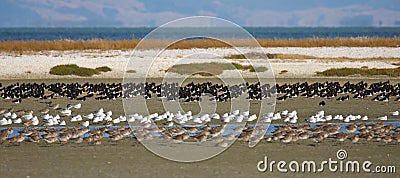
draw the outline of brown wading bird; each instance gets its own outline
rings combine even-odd
[[[185,128],[187,132],[193,134],[197,132],[198,132],[198,128],[196,127],[188,127],[190,128]]]
[[[81,137],[76,138],[74,139],[74,143],[78,144],[83,142],[84,139]]]
[[[18,143],[18,145],[21,145],[19,144],[25,140],[25,139],[24,135],[20,135],[22,134],[19,135],[9,139],[9,143],[16,144],[14,143]]]
[[[47,108],[40,110],[40,113],[45,114],[47,114],[49,111],[49,109]]]
[[[67,144],[69,139],[73,136],[72,135],[71,133],[63,133],[58,136],[60,137],[58,137],[61,144]]]
[[[110,136],[110,141],[116,142],[122,139],[123,139],[123,135],[120,133],[115,133],[115,134]]]
[[[239,135],[238,139],[244,141],[244,142],[248,142],[250,140],[251,136],[251,132],[243,132]]]
[[[314,140],[317,144],[317,145],[323,141],[324,140],[324,136],[322,134],[318,134],[313,138],[313,142]]]
[[[0,114],[4,114],[7,110],[5,108],[1,108],[0,110]]]
[[[88,143],[92,143],[94,139],[93,140],[93,136],[87,136],[89,137],[85,137],[83,140]]]
[[[101,145],[101,140],[97,140],[92,143],[95,145]]]
[[[217,147],[221,147],[226,148],[229,144],[225,141],[223,141],[216,144]]]
[[[303,143],[305,139],[306,141],[310,136],[311,135],[307,132],[304,132],[300,133],[298,138],[301,140],[303,140]]]
[[[352,133],[356,132],[357,130],[357,124],[353,124],[346,127],[347,132]]]
[[[293,135],[285,135],[281,140],[281,142],[286,143],[290,143],[291,142],[293,137],[291,136]]]
[[[341,145],[348,137],[348,135],[342,132],[341,132],[337,134],[336,135],[336,142],[337,140],[340,144]]]
[[[207,135],[198,135],[194,137],[194,141],[195,140],[199,142],[205,142],[207,139]]]
[[[57,105],[52,106],[52,109],[56,110],[59,109],[60,105],[59,104],[55,104]]]
[[[359,135],[354,135],[354,136],[350,138],[350,140],[352,143],[356,143],[360,140]]]
[[[391,143],[393,139],[392,139],[391,135],[387,135],[383,137],[383,142],[384,140],[385,144],[387,144]]]
[[[2,143],[8,139],[9,135],[13,133],[14,131],[13,129],[9,128],[7,129],[1,130],[0,133],[0,139],[2,142]]]
[[[47,143],[50,144],[56,142],[58,139],[55,137],[50,137],[42,139]]]
[[[40,138],[39,134],[33,134],[29,136],[28,139],[29,142],[38,143],[40,142]]]
[[[174,143],[183,143],[183,135],[178,135],[174,137],[173,140]]]

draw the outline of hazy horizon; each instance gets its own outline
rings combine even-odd
[[[118,0],[114,1],[100,0],[96,1],[72,0],[49,1],[45,0],[3,0],[0,7],[0,27],[72,27],[113,27],[117,28],[132,27],[156,27],[172,20],[192,16],[210,16],[222,18],[233,22],[239,25],[249,27],[396,27],[400,26],[400,0],[366,0],[362,1],[358,0],[335,1],[327,0],[256,0],[243,3],[238,0],[214,0],[200,1],[190,0],[186,1],[168,0],[156,0],[152,1],[136,0]]]

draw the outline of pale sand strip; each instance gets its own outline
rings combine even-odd
[[[0,57],[0,78],[5,79],[28,78],[73,78],[77,76],[56,76],[48,74],[51,67],[61,64],[76,64],[80,66],[93,68],[95,67],[106,66],[111,67],[113,71],[94,76],[96,78],[122,78],[124,75],[125,68],[133,51],[119,51],[121,50],[105,51],[90,50],[88,51],[48,51],[37,54],[19,56],[8,54],[1,54]],[[314,72],[326,70],[330,68],[353,67],[358,68],[365,66],[372,68],[394,68],[393,61],[347,61],[343,62],[333,61],[303,60],[270,60],[273,71],[277,77],[317,77]],[[271,53],[296,54],[309,55],[319,57],[339,57],[360,58],[383,57],[400,57],[400,48],[393,48],[381,47],[377,48],[345,47],[336,48],[332,47],[308,48],[303,48],[292,47],[288,48],[264,48],[264,52]],[[185,63],[190,62],[206,62],[219,61],[224,56],[232,54],[238,54],[239,52],[233,49],[221,48],[214,48],[210,49],[199,49],[167,50],[160,54],[156,63],[154,63],[154,69],[149,73],[149,77],[163,77],[167,68],[179,62]],[[129,68],[137,71],[137,73],[146,72],[144,67],[153,60],[158,51],[154,50],[148,50],[144,51],[136,51],[130,59],[138,61],[135,66]],[[243,53],[254,52],[254,49],[248,48],[238,48]],[[286,69],[289,72],[281,75],[277,73]],[[264,64],[265,60],[255,62],[255,65]],[[223,77],[229,76],[230,72],[223,72]],[[247,72],[243,72],[243,76],[248,76],[252,73]],[[234,60],[245,64],[247,63],[243,60]],[[201,53],[205,55],[192,55]]]

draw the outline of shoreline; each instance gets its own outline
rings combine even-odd
[[[239,48],[235,49],[227,48],[212,48],[206,49],[194,48],[192,49],[181,49],[167,50],[158,55],[158,50],[146,50],[132,51],[110,50],[106,51],[94,50],[53,51],[43,52],[36,54],[11,55],[6,53],[0,53],[1,67],[0,79],[4,80],[29,79],[44,79],[105,78],[123,78],[126,66],[128,70],[135,70],[136,73],[127,73],[128,76],[133,78],[137,77],[142,78],[147,71],[146,69],[154,59],[154,56],[159,56],[152,65],[152,70],[147,76],[150,78],[157,78],[164,77],[168,68],[176,64],[218,62],[222,61],[239,63],[243,65],[249,65],[248,61],[244,59],[224,59],[224,56],[235,54],[256,52],[258,49],[250,48]],[[385,58],[400,58],[400,48],[376,47],[378,48],[360,47],[330,47],[308,48],[286,47],[284,48],[263,48],[263,52],[274,53],[304,55],[333,58],[344,57],[350,58],[353,60],[342,60],[338,61],[332,60],[306,59],[269,59],[269,64],[263,59],[251,60],[254,66],[271,66],[267,68],[272,68],[275,78],[358,78],[362,79],[369,78],[378,78],[389,79],[397,77],[379,76],[357,76],[335,77],[320,76],[315,73],[329,69],[336,68],[388,68],[398,68],[398,60],[385,60]],[[113,71],[103,73],[91,77],[63,76],[49,75],[50,68],[61,64],[76,64],[81,67],[87,67],[92,68],[104,66],[110,67]],[[240,74],[245,78],[251,78],[255,76],[252,72],[240,70]],[[233,73],[224,70],[220,77],[229,78]],[[183,77],[174,73],[173,77]],[[206,54],[206,56],[199,56],[196,54]],[[368,58],[368,60],[362,60],[362,58]],[[375,61],[370,58],[377,58]],[[282,71],[288,71],[283,74]],[[201,76],[197,78],[205,78]]]

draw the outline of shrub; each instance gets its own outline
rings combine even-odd
[[[279,74],[284,74],[288,72],[288,70],[281,70]]]
[[[213,76],[213,74],[208,72],[197,72],[195,73],[194,74],[194,75],[207,76]]]
[[[73,75],[75,70],[78,68],[79,68],[79,66],[75,64],[68,64],[64,65],[58,65],[54,67],[51,68],[49,73],[53,75]]]
[[[252,67],[250,68],[250,72],[257,72],[255,71],[260,72],[264,72],[268,70],[266,67],[262,66],[257,66],[259,67]]]
[[[233,62],[234,63],[230,63],[237,69],[244,69],[245,68],[242,64]]]
[[[100,74],[100,72],[95,69],[87,68],[83,67],[79,67],[81,68],[77,68],[74,72],[74,75],[81,76],[89,77],[91,76]]]
[[[88,77],[99,74],[102,72],[106,72],[111,71],[111,68],[107,67],[108,66],[99,67],[95,69],[83,67],[79,67],[78,65],[74,64],[66,64],[62,65],[58,65],[51,68],[49,73],[53,75],[74,75]]]
[[[103,67],[98,67],[94,69],[98,71],[101,72],[107,72],[112,71],[112,69],[106,66],[101,66]]]
[[[136,73],[136,70],[127,70],[126,73]]]

